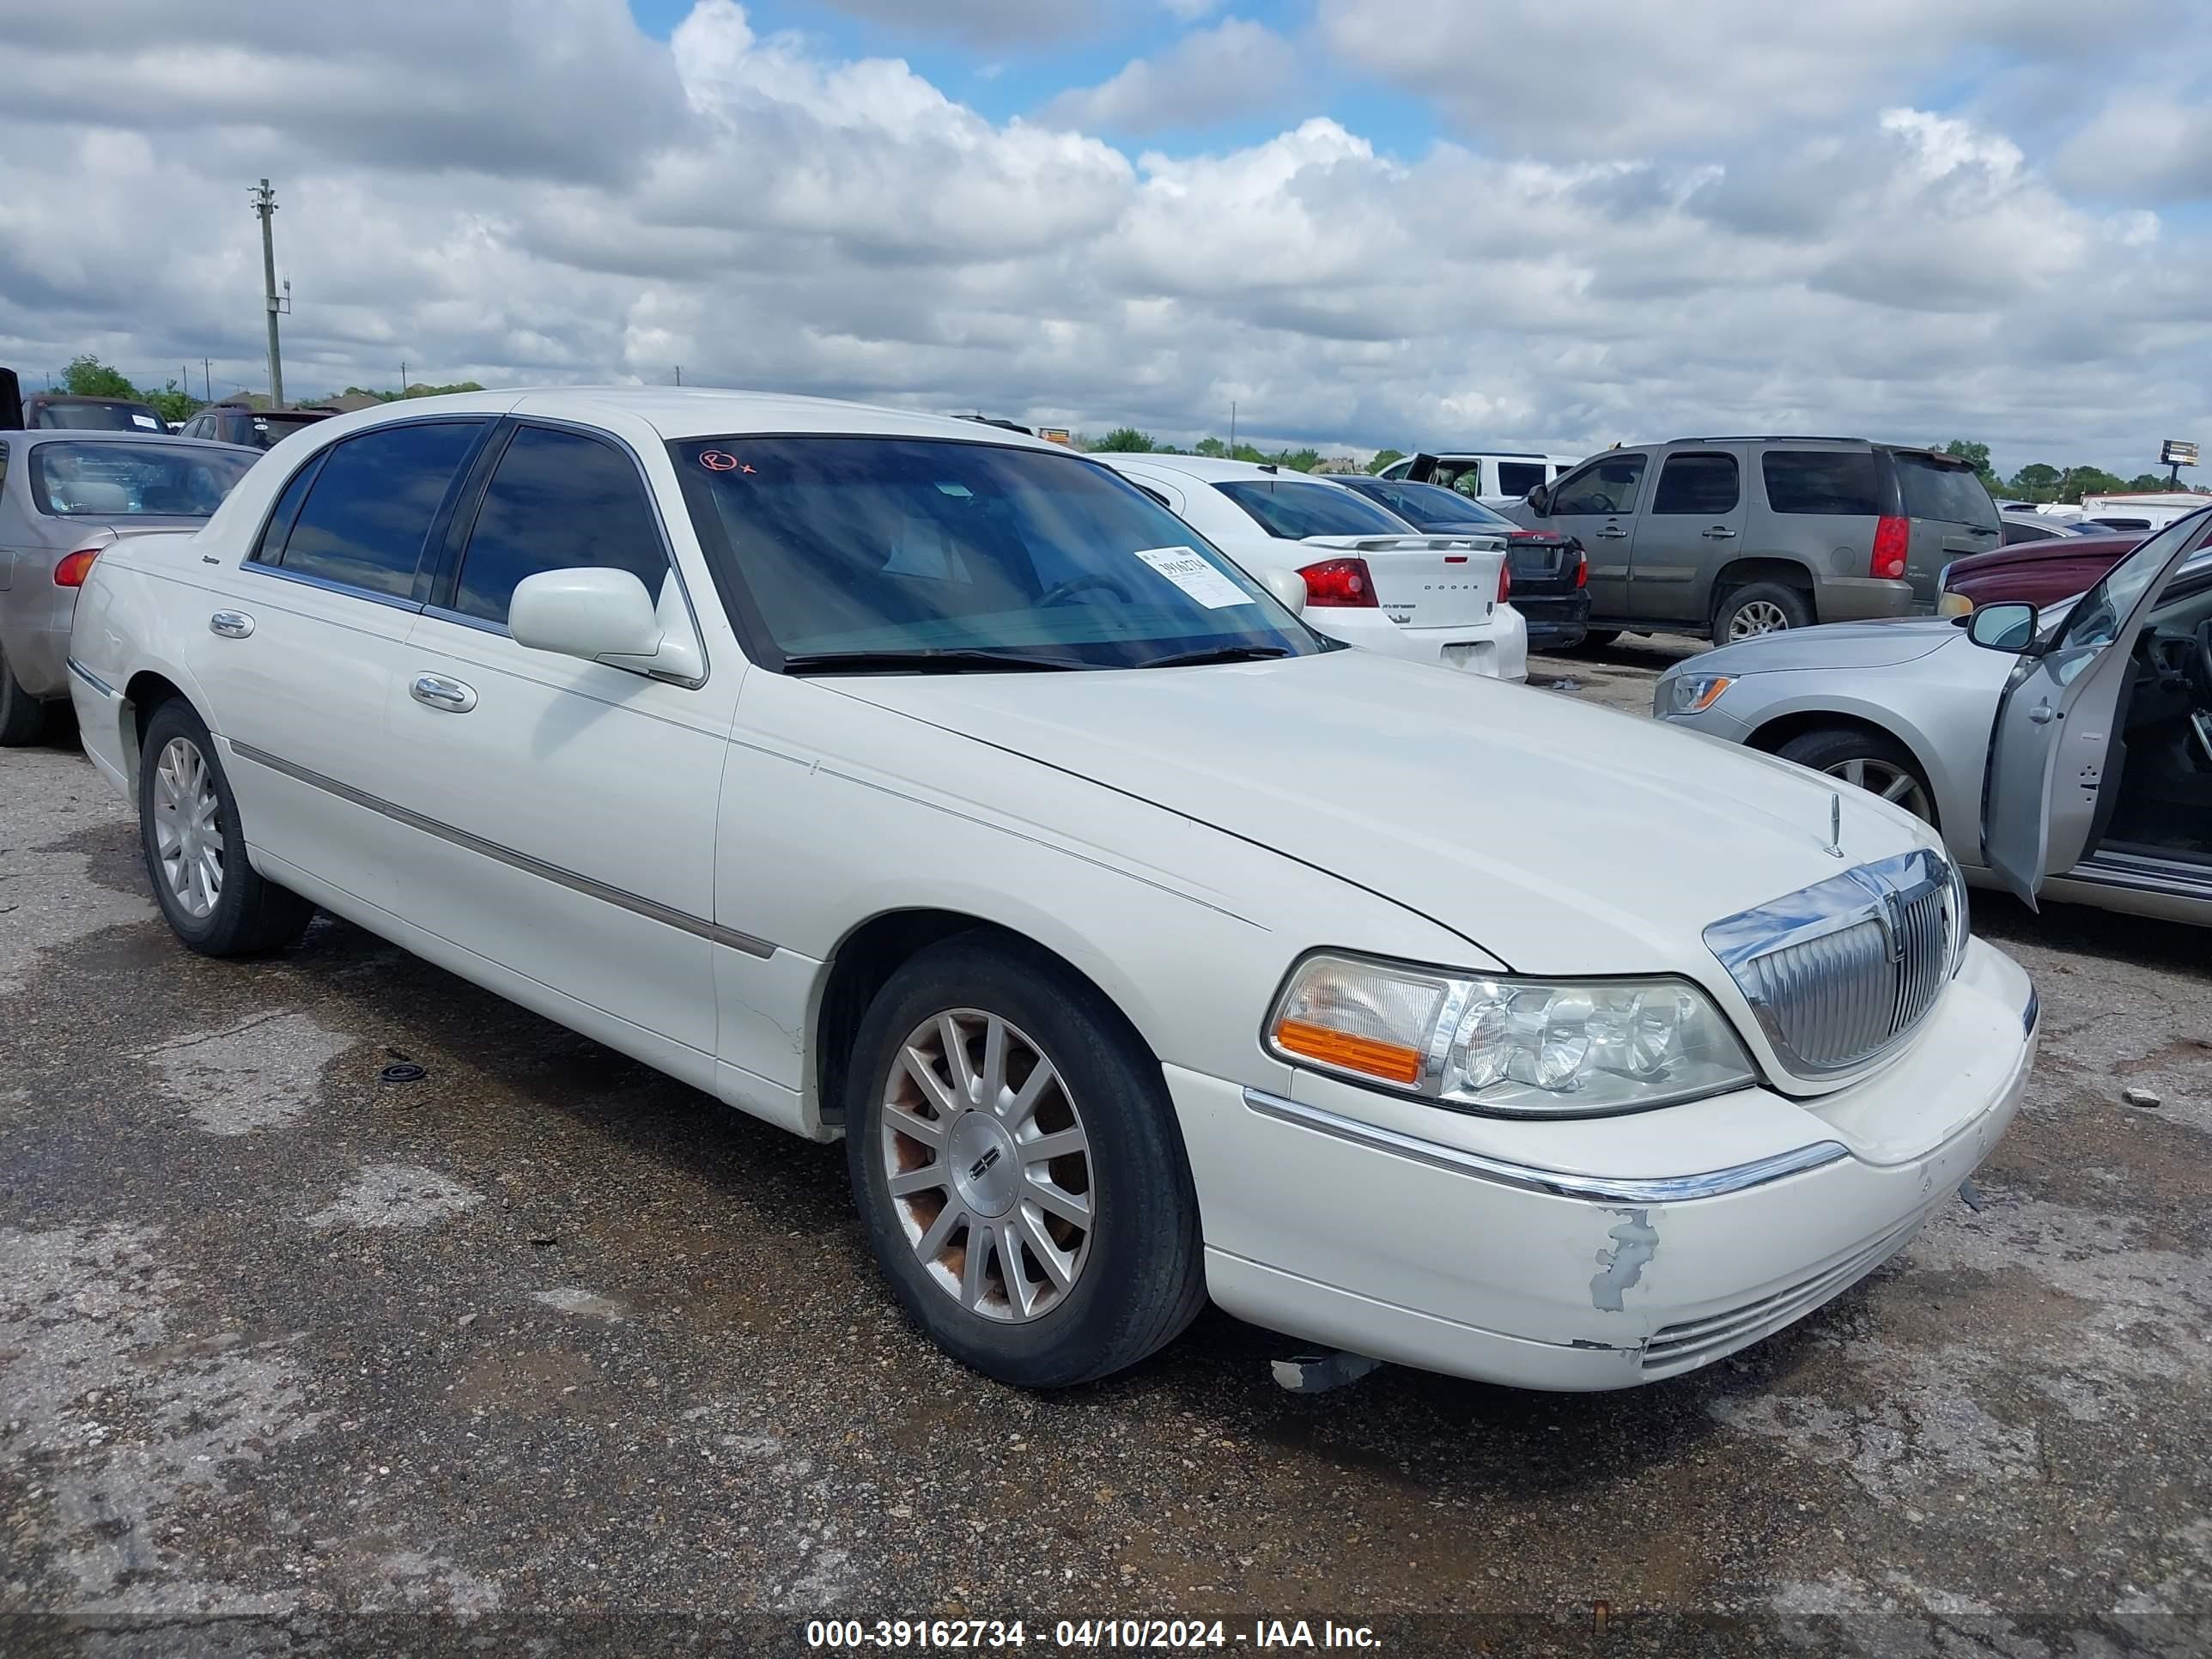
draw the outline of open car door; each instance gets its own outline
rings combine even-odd
[[[2189,551],[2194,528],[2185,520],[2134,549],[2075,605],[2054,633],[2024,650],[2000,699],[1990,741],[1983,804],[1982,840],[1984,861],[2010,890],[2033,908],[2044,879],[2078,865],[2088,849],[2115,716],[2135,667],[2132,650],[2146,615]]]
[[[1402,477],[1407,481],[1419,483],[1433,482],[1438,458],[1432,454],[1422,453],[1414,455]]]

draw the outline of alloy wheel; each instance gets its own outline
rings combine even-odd
[[[188,916],[203,921],[213,912],[222,892],[225,846],[219,823],[219,803],[211,771],[198,745],[186,738],[173,738],[164,746],[155,769],[152,807],[155,847],[161,873],[173,899]]]
[[[1779,605],[1769,600],[1755,599],[1742,605],[1729,620],[1729,638],[1733,641],[1787,629],[1790,626],[1789,618]]]
[[[1039,1317],[1063,1304],[1085,1270],[1093,1228],[1091,1150],[1081,1117],[1060,1072],[1037,1043],[1012,1023],[986,1011],[963,1008],[938,1013],[915,1028],[902,1042],[884,1081],[879,1153],[899,1224],[931,1279],[963,1308],[981,1317],[1018,1323]]]
[[[1839,762],[1826,769],[1826,774],[1899,805],[1924,822],[1933,822],[1931,805],[1926,791],[1910,770],[1887,760],[1874,757],[1858,757]]]

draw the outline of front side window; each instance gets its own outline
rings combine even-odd
[[[1555,514],[1591,514],[1620,515],[1633,513],[1648,458],[1638,453],[1604,457],[1559,482],[1549,511]]]
[[[1778,514],[1791,514],[1881,517],[1891,513],[1875,455],[1869,451],[1802,451],[1770,449],[1761,455],[1761,471],[1770,507]]]
[[[30,450],[28,476],[32,500],[39,511],[52,515],[77,517],[173,516],[204,518],[211,514],[252,463],[246,458],[174,444],[63,441],[37,445]]]
[[[1735,456],[1723,453],[1679,453],[1669,457],[1663,465],[1651,508],[1653,514],[1718,516],[1733,513],[1740,499],[1739,466]]]
[[[452,608],[464,615],[504,624],[514,589],[522,578],[544,571],[585,567],[617,568],[635,573],[657,600],[668,568],[666,553],[638,470],[629,457],[590,437],[566,431],[526,426],[517,432],[497,463],[469,535]]]
[[[1521,497],[1546,482],[1546,467],[1541,462],[1500,462],[1496,465],[1498,495]]]
[[[695,526],[712,556],[732,573],[739,608],[787,672],[930,665],[1116,668],[1198,654],[1298,655],[1330,648],[1252,580],[1128,480],[1079,456],[980,443],[907,439],[823,436],[682,441],[670,446]]]
[[[1407,534],[1410,526],[1381,507],[1344,488],[1298,477],[1285,479],[1260,479],[1217,483],[1214,488],[1231,500],[1272,537],[1297,540],[1316,536],[1382,536]]]
[[[2052,648],[2054,653],[2081,647],[2099,647],[2114,642],[2125,622],[2167,561],[2185,546],[2204,526],[2194,514],[2147,540],[2129,553],[2087,593],[2070,615]]]
[[[478,439],[482,422],[439,422],[376,429],[337,444],[327,453],[277,561],[283,570],[393,597],[410,596],[426,538],[459,468]]]

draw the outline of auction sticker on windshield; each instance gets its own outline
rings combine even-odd
[[[1186,546],[1136,550],[1134,556],[1169,579],[1192,599],[1207,608],[1217,609],[1255,603],[1249,596],[1194,550]]]

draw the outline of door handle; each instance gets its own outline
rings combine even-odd
[[[1723,539],[1735,538],[1737,533],[1734,529],[1723,526],[1715,526],[1705,530],[1702,534],[1705,538]]]
[[[477,707],[477,693],[471,686],[446,677],[426,673],[416,676],[410,687],[410,696],[417,702],[434,708],[447,712],[466,713]]]
[[[1617,526],[1609,525],[1595,532],[1596,538],[1613,539],[1625,538],[1629,532]]]
[[[254,631],[254,620],[250,615],[233,610],[218,610],[210,617],[209,626],[210,632],[226,638],[246,638]]]
[[[2040,704],[2031,708],[2027,712],[2027,717],[2031,722],[2039,725],[2047,725],[2057,717],[2056,710],[2048,704]]]

